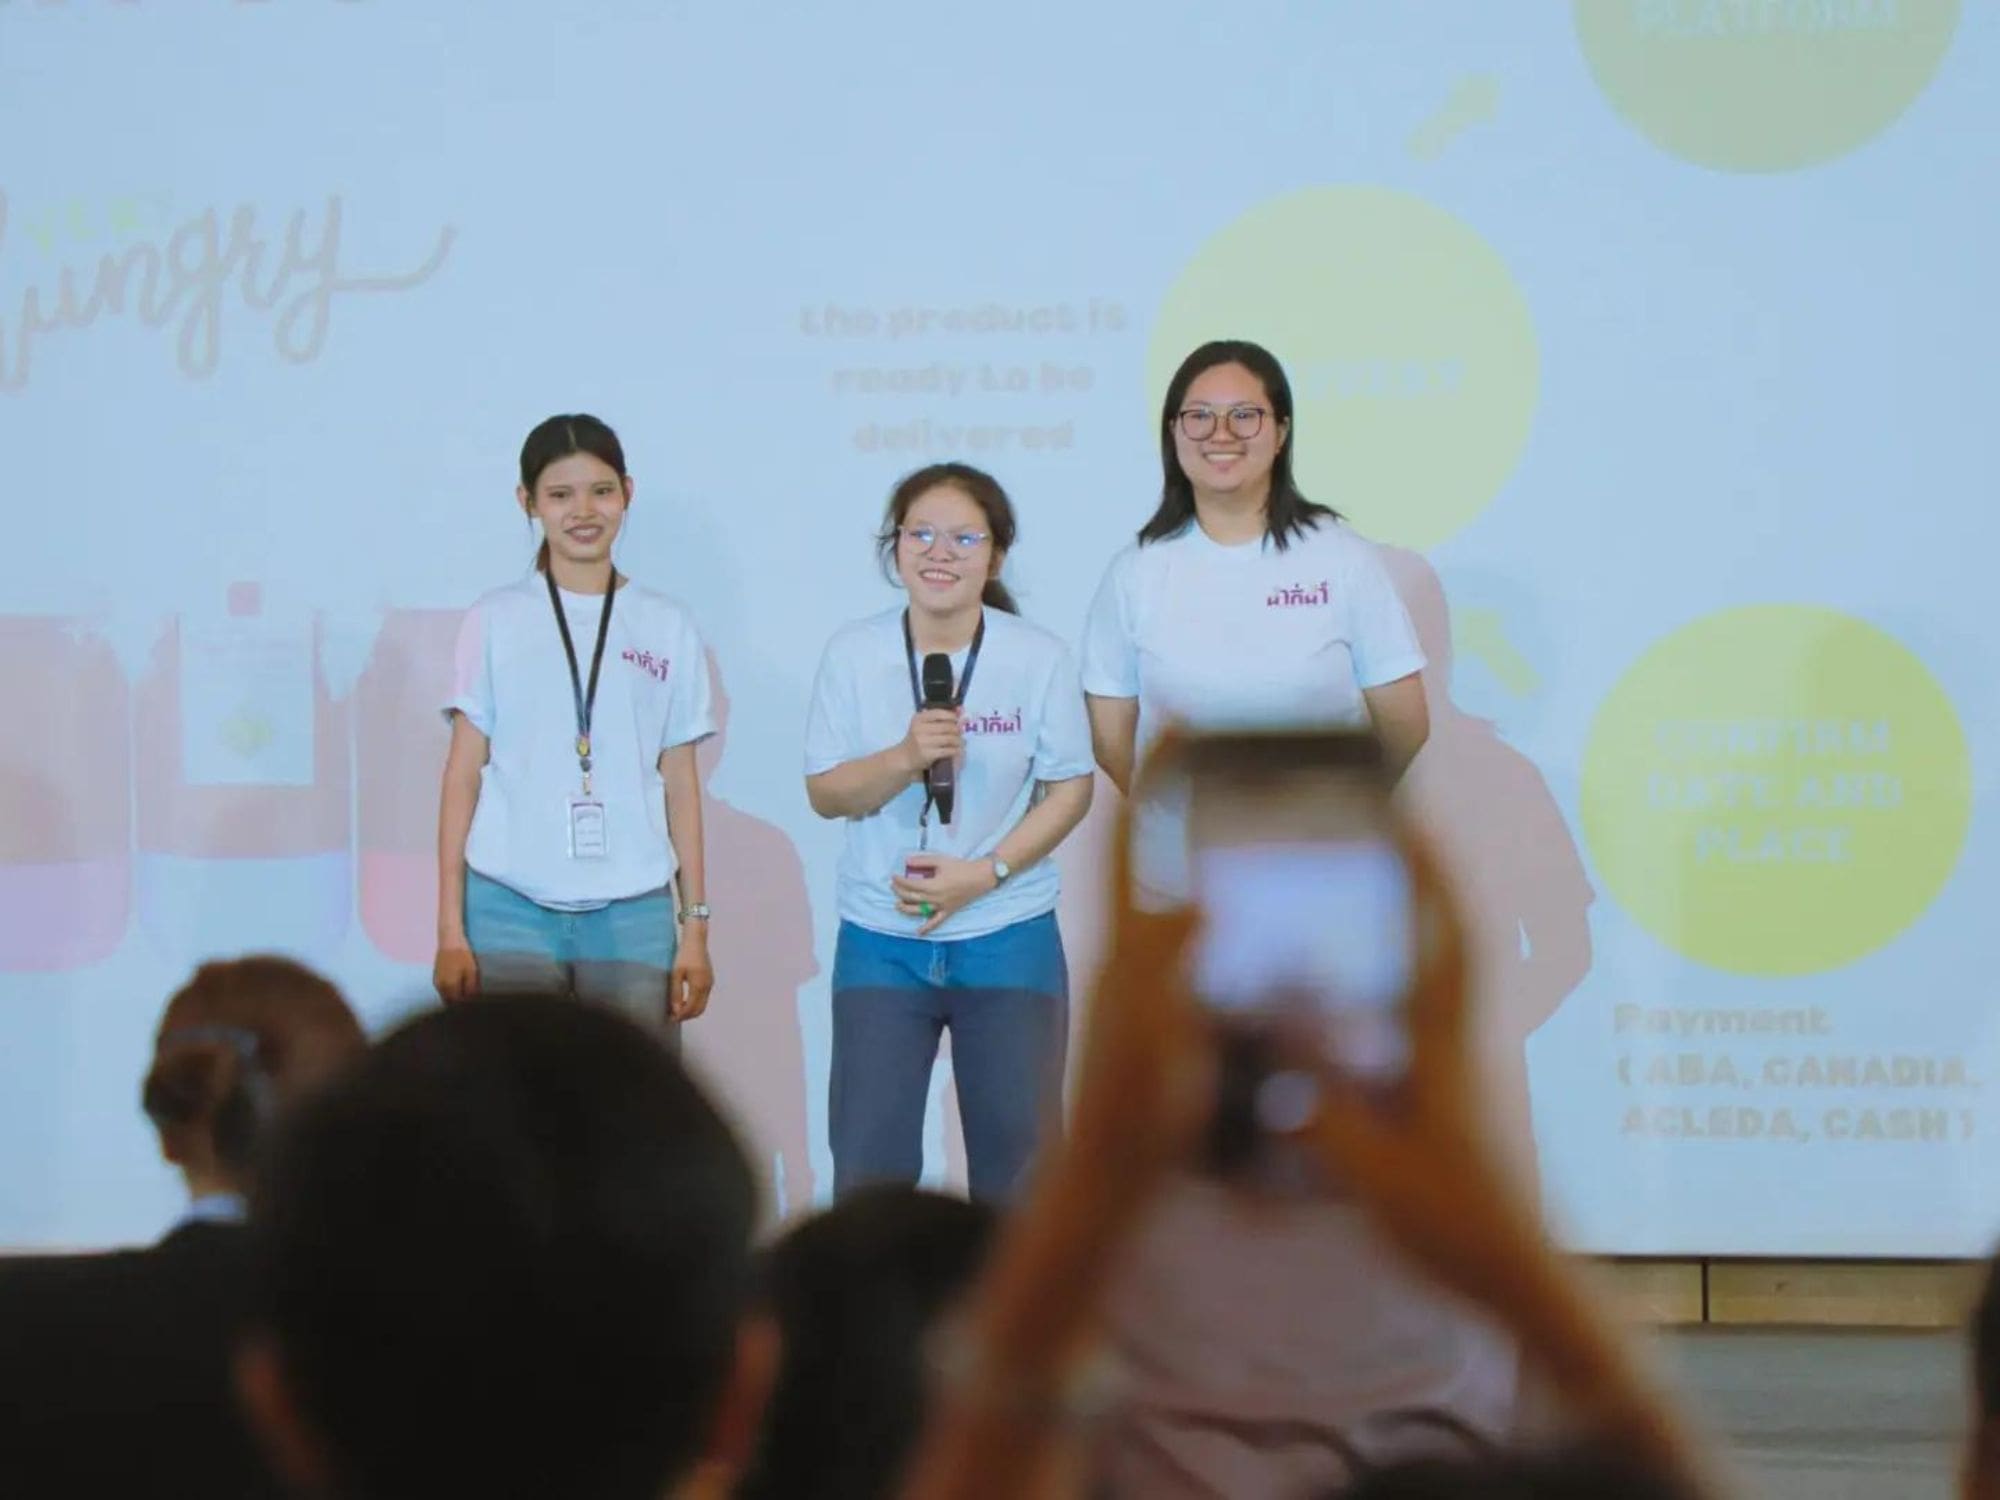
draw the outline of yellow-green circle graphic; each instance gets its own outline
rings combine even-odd
[[[1489,504],[1517,464],[1537,404],[1540,359],[1526,302],[1498,253],[1459,219],[1421,198],[1372,186],[1308,188],[1259,205],[1224,228],[1203,245],[1168,291],[1151,334],[1148,389],[1154,415],[1172,373],[1190,351],[1212,338],[1246,338],[1266,346],[1283,362],[1295,396],[1295,473],[1304,494],[1340,509],[1372,537],[1423,550],[1457,533]]]
[[[1966,741],[1955,710],[1936,680],[1907,648],[1869,624],[1827,608],[1759,604],[1699,618],[1654,645],[1629,669],[1598,709],[1586,748],[1581,785],[1582,822],[1594,864],[1609,890],[1639,924],[1672,949],[1721,970],[1759,976],[1812,974],[1851,962],[1890,941],[1928,908],[1957,863],[1971,812],[1971,771]]]
[[[1728,171],[1775,173],[1835,159],[1865,143],[1893,124],[1927,87],[1950,44],[1958,20],[1959,0],[1573,0],[1575,24],[1585,58],[1603,93],[1620,114],[1658,147],[1688,162]]]

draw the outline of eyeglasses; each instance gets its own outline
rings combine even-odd
[[[1214,435],[1218,426],[1218,412],[1214,409],[1203,405],[1184,408],[1177,414],[1178,425],[1183,435],[1192,441],[1205,441]],[[1224,415],[1229,433],[1238,440],[1250,440],[1260,433],[1268,409],[1259,406],[1245,404],[1229,407]]]
[[[927,525],[898,528],[903,542],[921,552],[930,552],[941,536],[959,553],[972,553],[989,539],[989,533],[973,530],[960,530],[940,532],[937,528]]]

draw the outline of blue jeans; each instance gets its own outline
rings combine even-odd
[[[671,1021],[668,1006],[670,975],[678,947],[673,905],[665,888],[615,902],[591,911],[565,911],[546,907],[494,880],[468,869],[465,906],[466,937],[477,961],[482,993],[555,992],[615,1009],[677,1043],[678,1023]]]
[[[832,981],[833,1036],[829,1107],[835,1197],[874,1181],[916,1182],[921,1174],[923,1126],[932,1070],[942,1032],[951,1030],[953,1066],[973,1197],[1003,1202],[1015,1194],[1040,1142],[1058,1126],[1067,1046],[1069,977],[1056,918],[1052,912],[976,938],[942,942],[883,934],[842,922]]]

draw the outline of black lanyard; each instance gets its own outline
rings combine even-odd
[[[970,645],[965,666],[951,701],[954,710],[963,706],[978,663],[986,629],[985,613],[983,609]],[[909,613],[907,608],[903,615],[902,624],[913,702],[917,711],[922,712],[926,708]],[[934,805],[934,798],[926,784],[924,805],[919,820],[921,834],[927,837],[929,817]]]
[[[616,592],[617,580],[615,570],[606,589],[591,662],[587,690],[580,674],[578,658],[557,587],[551,573],[543,573],[561,637],[572,685],[577,734],[575,745],[583,780],[583,791],[586,796],[590,793],[592,715]]]
[[[951,702],[953,708],[963,707],[978,662],[986,629],[985,615],[983,609],[971,643],[963,673]],[[914,706],[920,712],[926,708],[909,614],[907,610],[903,614],[902,626]]]

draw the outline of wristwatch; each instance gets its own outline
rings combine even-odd
[[[996,878],[996,887],[1005,884],[1013,872],[1007,862],[996,855],[989,858]]]
[[[685,906],[680,913],[680,921],[684,923],[690,920],[709,921],[711,914],[711,910],[708,904],[704,902]]]

